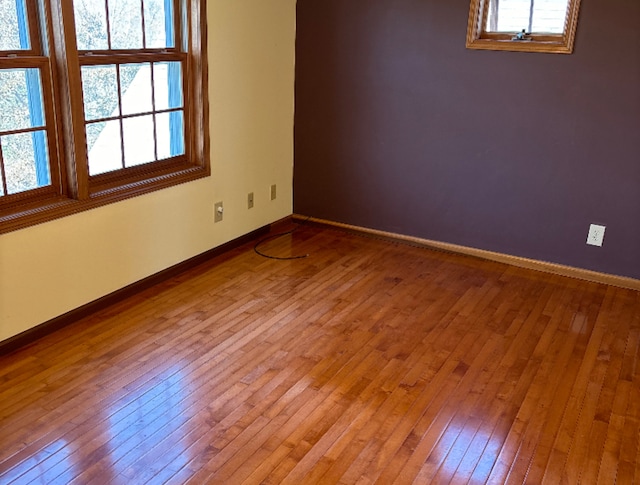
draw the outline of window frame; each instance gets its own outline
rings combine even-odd
[[[42,113],[45,131],[47,135],[48,155],[50,184],[25,191],[12,194],[4,194],[0,199],[0,215],[5,212],[12,213],[25,204],[41,204],[61,193],[63,188],[63,176],[57,148],[59,143],[56,128],[55,111],[54,107],[55,99],[52,93],[54,81],[52,74],[52,67],[51,59],[48,53],[48,45],[39,33],[41,23],[40,19],[43,13],[36,3],[26,1],[24,5],[26,25],[28,29],[29,48],[14,50],[2,51],[4,55],[0,59],[0,69],[4,70],[19,69],[37,69],[40,75],[40,83],[42,102]]]
[[[51,101],[45,108],[44,116],[51,131],[49,145],[51,185],[0,197],[0,234],[12,231],[209,176],[210,172],[209,150],[206,0],[174,0],[174,24],[176,28],[175,49],[139,49],[134,52],[113,50],[103,56],[96,54],[91,56],[93,61],[76,48],[73,0],[28,0],[31,50],[14,53],[21,57],[39,47],[47,67],[42,74],[43,96]],[[101,63],[113,58],[124,59],[131,63],[147,61],[159,52],[168,60],[182,59],[181,83],[183,88],[184,138],[184,154],[167,159],[94,175],[89,174],[82,93],[81,66],[96,62]],[[0,58],[0,67],[4,68],[8,59],[6,50]],[[45,76],[50,85],[45,87]]]
[[[488,32],[485,28],[491,0],[471,0],[466,42],[466,47],[470,49],[506,51],[571,54],[573,52],[580,4],[580,0],[568,0],[567,14],[562,34],[539,34],[535,33],[527,34],[527,40],[512,40],[518,32]]]

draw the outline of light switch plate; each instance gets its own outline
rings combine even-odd
[[[220,222],[223,220],[223,204],[222,202],[218,202],[214,204],[214,221],[215,223]]]

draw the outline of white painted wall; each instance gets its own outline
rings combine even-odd
[[[0,341],[8,338],[168,267],[286,216],[292,211],[295,0],[208,0],[209,85],[212,176],[207,178],[0,236]],[[224,222],[213,224],[213,203],[220,200],[225,204]],[[255,207],[249,211],[245,206],[248,191],[255,192]],[[277,183],[278,195],[275,201],[269,200],[269,185]]]

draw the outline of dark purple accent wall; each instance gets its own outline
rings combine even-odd
[[[297,9],[294,211],[299,214],[620,275],[640,278],[640,0],[583,0],[573,55],[473,51],[464,48],[470,0],[298,0]],[[607,225],[603,248],[585,245],[589,223]]]

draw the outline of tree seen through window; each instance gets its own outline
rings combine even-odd
[[[169,158],[184,153],[184,118],[180,59],[157,62],[128,62],[123,58],[108,58],[115,53],[127,54],[131,50],[169,49],[175,45],[172,0],[74,0],[74,10],[77,45],[80,56],[89,171],[93,175]],[[23,192],[50,184],[46,131],[34,129],[43,126],[43,109],[39,69],[0,69],[0,109],[3,114],[0,121],[0,196]],[[0,0],[0,51],[30,49],[29,23],[24,0]]]

